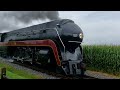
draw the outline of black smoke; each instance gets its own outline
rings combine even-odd
[[[29,23],[33,20],[41,19],[42,20],[46,19],[53,20],[59,19],[59,13],[56,11],[13,11],[5,13],[4,12],[4,17],[13,18],[18,21],[24,22],[25,23]]]
[[[32,21],[39,20],[43,21],[47,19],[50,20],[55,20],[60,19],[59,16],[59,12],[57,11],[0,11],[0,31],[9,31],[13,29],[22,28],[22,25],[24,25],[24,26],[31,23]]]

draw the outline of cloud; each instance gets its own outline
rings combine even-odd
[[[86,42],[88,44],[120,44],[120,39],[119,41],[120,35],[119,37],[120,31],[120,17],[118,17],[120,14],[120,12],[102,12],[96,11],[98,12],[95,12],[87,15],[89,16],[83,18],[85,18],[85,22],[87,23],[84,23],[83,28],[85,35],[84,42]]]

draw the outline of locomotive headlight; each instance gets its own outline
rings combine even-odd
[[[80,39],[83,39],[83,33],[80,33],[79,35]]]

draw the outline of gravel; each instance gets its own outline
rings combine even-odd
[[[12,63],[10,63],[14,61],[9,59],[7,60],[0,57],[0,62],[3,62],[9,65],[14,67],[18,70],[24,70],[31,73],[31,74],[35,75],[39,75],[44,78],[41,79],[60,79],[60,78],[50,75],[49,75],[45,73],[40,72],[27,68],[23,66],[22,66]]]
[[[100,79],[120,79],[120,77],[115,76],[105,73],[93,71],[87,70],[85,73],[86,75]]]

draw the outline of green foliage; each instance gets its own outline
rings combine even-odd
[[[28,79],[17,74],[13,73],[9,71],[6,71],[6,74],[8,78],[13,79]]]
[[[6,63],[0,61],[0,68],[4,68],[4,66],[7,70],[6,75],[7,73],[7,77],[9,77],[11,79],[43,79],[44,77],[40,75],[36,75],[31,73],[26,70],[20,70],[14,67],[13,66]]]
[[[104,45],[88,45],[83,46],[83,48],[84,56],[83,54],[86,65],[87,63],[87,68],[94,70],[101,71],[109,73],[116,75],[120,75],[120,46],[114,46],[110,45],[112,46],[108,45],[110,46]]]

